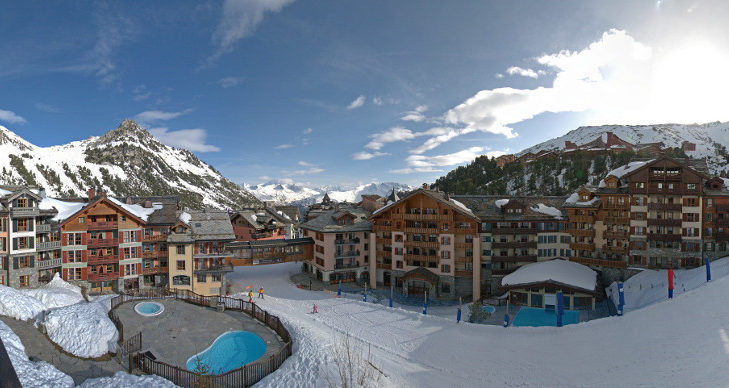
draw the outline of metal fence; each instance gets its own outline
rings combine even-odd
[[[182,387],[197,387],[201,386],[218,387],[247,387],[253,385],[278,368],[292,353],[292,341],[291,336],[278,317],[271,314],[254,303],[239,299],[222,296],[203,296],[187,290],[176,290],[156,289],[133,294],[121,294],[111,300],[112,309],[108,315],[120,331],[118,355],[127,361],[130,371],[137,367],[144,373],[157,375],[167,379]],[[155,360],[145,353],[140,353],[142,346],[142,337],[140,333],[123,342],[123,325],[114,311],[116,307],[128,301],[167,298],[207,307],[214,307],[221,303],[226,309],[238,311],[247,314],[261,322],[276,332],[284,343],[283,347],[270,356],[227,372],[215,375],[204,375],[159,361]]]

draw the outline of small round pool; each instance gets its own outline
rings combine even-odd
[[[135,305],[134,310],[139,314],[143,316],[155,316],[160,314],[164,311],[164,307],[162,304],[155,302],[142,302]]]
[[[198,366],[202,365],[206,366],[210,373],[218,374],[230,371],[252,362],[260,358],[266,352],[266,345],[261,337],[251,332],[245,331],[231,331],[223,334],[216,339],[210,347],[203,351],[189,358],[186,364],[187,369],[194,372],[198,372]]]
[[[496,310],[494,306],[487,305],[483,305],[481,308],[481,309],[484,313],[493,314]]]

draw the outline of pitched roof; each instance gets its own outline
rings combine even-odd
[[[368,211],[362,208],[347,208],[346,211],[354,216],[354,220],[351,224],[339,225],[337,222],[337,213],[340,217],[344,214],[341,210],[333,209],[327,211],[313,219],[301,225],[301,228],[303,228],[320,232],[345,232],[368,231],[372,230],[372,222],[367,218],[371,215]]]
[[[594,292],[597,285],[597,273],[587,266],[574,262],[558,259],[528,264],[520,267],[510,274],[503,277],[501,281],[502,286],[512,288],[522,285],[527,285],[541,283],[553,283],[565,285],[574,288]]]
[[[371,218],[394,206],[395,203],[402,201],[419,194],[425,195],[441,203],[445,204],[455,210],[465,214],[477,220],[479,219],[470,208],[454,198],[460,197],[462,196],[453,196],[452,198],[444,192],[421,188],[419,188],[402,197],[396,202],[390,202],[385,206],[378,209],[373,212]]]
[[[562,196],[514,196],[492,195],[459,195],[452,198],[464,203],[468,208],[473,209],[473,213],[483,221],[488,220],[553,220],[566,219],[566,213],[564,212],[563,205],[566,197]],[[523,213],[508,213],[503,208],[523,207]]]
[[[188,211],[190,218],[188,224],[192,232],[192,235],[195,240],[235,240],[235,235],[227,211],[208,209],[196,211]]]

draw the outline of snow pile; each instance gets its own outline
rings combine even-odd
[[[536,212],[552,216],[558,219],[562,219],[562,212],[558,209],[554,207],[545,205],[543,203],[539,203],[535,205],[531,208],[531,209]]]
[[[114,325],[107,315],[107,311],[101,303],[90,302],[92,303],[80,303],[50,310],[42,324],[46,329],[49,338],[68,352],[80,357],[91,358],[99,357],[108,353],[116,351],[116,343],[118,339],[118,333]]]
[[[186,224],[189,224],[189,222],[191,218],[191,214],[187,212],[182,212],[179,217],[180,220]]]
[[[610,171],[606,176],[614,176],[620,179],[624,176],[636,170],[653,161],[653,159],[645,161],[634,161]],[[604,179],[599,182],[599,187],[603,188],[607,186],[606,185]]]
[[[528,264],[521,267],[512,273],[503,277],[502,282],[502,286],[527,284],[550,281],[567,285],[586,290],[595,290],[597,273],[588,267],[581,264],[559,259]]]
[[[473,216],[474,215],[472,211],[466,206],[462,203],[454,199],[450,199],[450,203],[451,202],[457,207],[464,211]]]
[[[83,382],[78,388],[112,387],[117,388],[157,387],[167,387],[172,388],[178,386],[167,380],[159,376],[151,375],[145,375],[139,376],[131,375],[125,372],[115,372],[113,377],[106,377],[90,379]]]
[[[579,200],[579,194],[577,193],[572,193],[565,201],[565,203],[577,203]]]
[[[0,285],[0,315],[10,316],[16,319],[23,320],[34,319],[40,315],[46,308],[44,303],[23,291]]]
[[[68,306],[80,302],[84,300],[80,288],[65,281],[64,281],[57,272],[51,282],[36,289],[20,290],[24,293],[37,299],[43,303],[46,309]]]
[[[44,361],[40,361],[34,362],[29,360],[25,352],[25,349],[19,337],[4,323],[0,320],[0,336],[22,386],[27,387],[74,387],[73,379],[57,369],[52,365]]]
[[[580,198],[578,193],[573,193],[565,200],[565,204],[573,204],[577,206],[589,206],[593,205],[598,201],[600,200],[600,197],[598,196],[593,197],[591,200],[587,201],[581,201],[579,200]]]
[[[624,281],[625,304],[624,308],[625,312],[642,308],[651,304],[668,299],[668,287],[667,270],[644,270]],[[680,269],[674,270],[674,295],[680,294],[706,284],[706,273],[705,266],[692,269]],[[711,272],[714,279],[729,275],[729,256],[711,262]],[[617,282],[613,282],[606,290],[607,295],[617,304],[619,297]]]
[[[499,199],[494,202],[494,203],[496,207],[500,208],[505,205],[509,202],[509,199]]]

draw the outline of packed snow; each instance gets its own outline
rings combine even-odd
[[[9,316],[19,320],[37,319],[47,308],[45,304],[35,297],[26,293],[22,290],[11,288],[0,284],[0,315]]]
[[[116,352],[116,344],[120,336],[113,322],[108,318],[106,309],[100,303],[91,302],[87,303],[80,303],[50,310],[42,324],[45,328],[49,338],[66,351],[80,357],[89,358],[99,357],[109,353]]]
[[[114,198],[108,197],[112,202],[126,210],[128,212],[143,220],[143,221],[147,221],[148,217],[155,211],[163,208],[163,205],[160,203],[152,203],[152,207],[147,208],[138,204],[127,204],[120,201]]]
[[[466,206],[462,203],[454,199],[450,199],[450,203],[451,202],[457,207],[469,214],[473,216],[474,215],[472,211]]]
[[[645,161],[634,161],[610,171],[606,176],[606,177],[610,176],[614,176],[620,179],[624,176],[636,170],[653,161],[653,159]],[[605,183],[604,179],[599,182],[599,187],[602,188],[606,187],[606,183]]]
[[[40,209],[49,210],[54,208],[58,211],[57,215],[53,218],[55,222],[56,221],[63,221],[84,207],[86,203],[76,202],[69,202],[63,201],[56,199],[47,197],[42,199],[38,206]]]
[[[17,375],[23,387],[50,387],[57,388],[74,387],[73,379],[50,364],[44,361],[30,361],[25,352],[25,348],[20,339],[4,322],[0,321],[0,336]]]
[[[509,199],[499,199],[494,202],[494,203],[496,207],[500,208],[509,203]]]
[[[515,271],[503,277],[501,283],[503,286],[535,283],[540,282],[551,281],[587,290],[595,290],[597,273],[585,265],[560,259],[555,259],[547,261],[527,264],[521,267]]]
[[[45,309],[68,306],[85,300],[82,294],[80,288],[61,279],[60,275],[56,273],[51,281],[47,284],[35,289],[25,289],[20,291],[39,300],[45,305]]]
[[[332,294],[299,289],[289,281],[289,273],[299,272],[299,263],[282,264],[239,268],[229,277],[235,286],[262,285],[267,293],[265,299],[255,299],[258,305],[281,318],[294,337],[294,353],[279,370],[263,379],[259,385],[263,387],[296,386],[320,386],[326,383],[323,376],[332,371],[332,351],[339,337],[347,333],[371,354],[372,361],[386,376],[380,382],[381,386],[415,387],[474,386],[587,386],[593,387],[636,386],[655,387],[726,386],[729,382],[725,366],[729,359],[729,309],[725,296],[729,291],[729,277],[718,279],[699,289],[680,294],[672,301],[655,304],[619,317],[610,317],[563,327],[504,327],[455,322],[454,318],[447,319],[345,298],[337,298]],[[311,313],[314,302],[318,308],[318,314]]]
[[[114,376],[89,379],[83,382],[78,388],[90,388],[105,387],[124,388],[153,387],[172,388],[177,386],[168,380],[158,376],[152,375],[145,375],[139,376],[131,375],[125,372],[117,372]]]
[[[629,312],[668,299],[668,270],[650,270],[646,269],[631,277],[624,282],[624,294],[625,302],[624,311]],[[674,295],[689,291],[706,284],[706,267],[702,266],[692,269],[674,269]],[[711,261],[711,272],[714,279],[729,275],[729,257]],[[618,285],[615,281],[605,291],[616,304],[619,300]]]
[[[187,212],[182,212],[179,217],[179,218],[183,223],[188,224],[191,218],[191,214]]]
[[[562,211],[554,207],[545,205],[543,203],[539,203],[535,205],[531,208],[531,209],[536,212],[554,217],[558,219],[562,219],[563,217]]]

